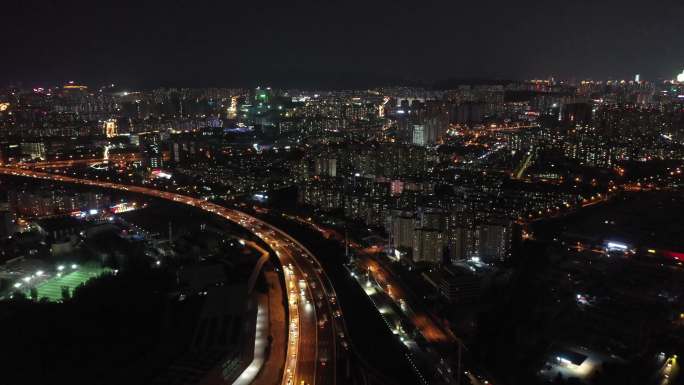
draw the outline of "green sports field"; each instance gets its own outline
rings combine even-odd
[[[38,295],[38,299],[45,298],[50,301],[55,302],[62,300],[62,286],[69,286],[69,292],[73,293],[74,288],[83,283],[110,270],[107,268],[88,266],[79,267],[71,272],[69,267],[67,267],[60,277],[56,276],[50,278],[44,282],[37,286]],[[30,295],[28,291],[26,296]]]

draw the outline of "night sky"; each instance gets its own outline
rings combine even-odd
[[[56,1],[8,0],[0,4],[0,84],[20,81],[26,84],[72,80],[94,83],[115,82],[137,87],[170,86],[249,86],[261,83],[285,87],[348,87],[417,82],[429,83],[450,78],[522,79],[555,76],[559,78],[632,78],[638,72],[645,79],[672,78],[684,68],[684,1],[680,0],[571,0],[475,1],[375,0],[334,2],[330,1],[154,1]]]

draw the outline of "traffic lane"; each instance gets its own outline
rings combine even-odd
[[[316,347],[318,360],[314,363],[315,367],[315,383],[324,384],[331,384],[335,383],[335,372],[336,366],[335,353],[334,349],[336,348],[334,327],[331,321],[334,316],[330,306],[330,299],[322,288],[323,283],[318,271],[311,265],[312,257],[302,252],[299,248],[290,247],[288,254],[293,255],[302,255],[298,264],[304,275],[306,287],[306,299],[302,301],[304,307],[302,314],[306,314],[312,318],[314,331],[317,335]]]
[[[662,367],[658,370],[658,376],[660,379],[660,385],[667,385],[673,383],[676,379],[678,375],[679,369],[679,364],[677,360],[677,356],[675,355],[666,360]]]
[[[337,351],[338,347],[337,340],[340,334],[346,338],[346,329],[336,327],[337,323],[343,325],[342,314],[339,310],[333,288],[317,261],[310,252],[294,244],[287,243],[292,254],[300,256],[299,264],[306,277],[306,284],[312,305],[315,306],[318,328],[318,362],[316,379],[317,383],[334,384],[337,378]]]
[[[318,318],[319,338],[318,343],[319,357],[317,381],[320,383],[335,383],[336,379],[337,359],[337,351],[338,347],[337,340],[341,336],[346,337],[345,330],[337,325],[342,324],[342,314],[337,304],[336,298],[328,280],[322,277],[322,271],[319,266],[315,263],[315,259],[304,250],[299,249],[304,257],[303,268],[308,275],[307,286],[312,296],[312,301],[315,305]]]
[[[306,320],[311,318],[311,314],[300,313],[301,322],[300,325],[300,346],[299,351],[297,379],[296,384],[298,384],[302,381],[313,385],[316,371],[316,339],[315,324]]]
[[[297,359],[298,363],[296,378],[296,384],[300,384],[303,381],[310,384],[315,384],[314,380],[316,373],[317,349],[317,334],[314,308],[310,305],[306,305],[306,298],[299,295],[300,289],[298,285],[299,280],[304,279],[304,274],[299,268],[299,264],[295,263],[291,252],[285,247],[281,245],[285,244],[280,240],[276,249],[279,255],[285,260],[292,261],[292,266],[296,268],[298,272],[295,279],[294,287],[288,287],[288,291],[293,292],[297,295],[297,306],[299,317],[299,350]]]
[[[317,381],[321,384],[333,384],[336,380],[336,363],[337,365],[335,326],[332,320],[334,316],[330,309],[330,299],[324,296],[322,300],[319,301],[322,306],[318,307],[318,303],[312,306],[317,306],[319,317],[319,322],[317,323],[319,339],[318,342],[318,364]]]
[[[328,290],[324,287],[329,285],[325,279],[321,277],[322,270],[319,269],[312,255],[291,243],[281,239],[279,243],[281,251],[290,257],[300,256],[297,264],[305,278],[306,290],[306,296],[302,303],[304,307],[302,314],[311,315],[314,321],[314,327],[318,327],[317,334],[317,353],[318,361],[314,370],[316,383],[333,384],[336,380],[336,334],[334,325],[331,321],[336,315],[331,307],[331,303],[336,303],[336,299],[332,299],[327,295],[333,290]],[[342,313],[337,313],[339,320]],[[303,331],[304,336],[309,334]],[[308,299],[309,304],[305,304]]]
[[[299,307],[299,301],[293,289],[301,276],[301,272],[297,270],[289,254],[285,253],[278,247],[278,243],[261,237],[276,253],[282,264],[286,277],[286,290],[288,294],[288,304],[290,311],[290,319],[288,349],[288,364],[286,367],[286,374],[283,378],[283,384],[289,385],[293,383],[300,383],[299,376],[306,377],[309,372],[306,363],[312,359],[307,356],[311,353],[305,348],[308,341],[305,334],[302,333],[302,324],[306,322],[306,319],[302,320]]]
[[[289,292],[288,287],[293,285],[296,278],[294,270],[289,268],[289,262],[286,257],[282,256],[277,253],[280,260],[283,266],[283,274],[285,278],[285,290],[287,294],[288,312],[288,336],[284,372],[282,378],[282,384],[289,385],[293,383],[296,378],[298,363],[298,354],[300,341],[299,334],[299,316],[297,306],[293,303],[293,299]]]

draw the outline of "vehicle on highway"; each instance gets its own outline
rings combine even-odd
[[[318,321],[319,327],[321,328],[325,327],[325,326],[328,321],[327,313],[326,315],[324,312]]]
[[[327,363],[329,358],[328,357],[328,351],[326,347],[319,349],[319,361],[322,366],[325,366]]]

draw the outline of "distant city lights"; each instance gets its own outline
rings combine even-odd
[[[160,178],[167,179],[167,180],[172,178],[172,174],[161,170],[153,170],[151,173],[152,177],[156,178]]]
[[[609,250],[613,250],[626,251],[628,248],[628,246],[622,243],[610,241],[606,243],[606,248]]]

